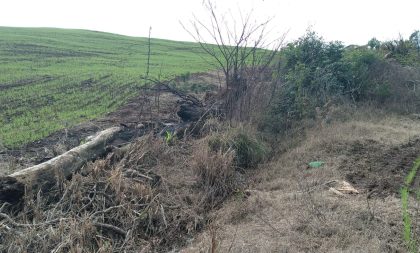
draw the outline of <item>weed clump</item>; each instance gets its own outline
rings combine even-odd
[[[205,208],[213,208],[219,204],[234,192],[241,188],[241,172],[237,169],[245,169],[256,168],[259,163],[262,162],[265,156],[265,149],[261,142],[248,131],[241,129],[233,129],[230,131],[226,131],[212,134],[202,140],[196,148],[193,156],[192,167],[195,173],[198,178],[197,183],[203,194],[203,203]]]
[[[234,151],[234,162],[235,166],[243,169],[254,168],[260,163],[262,162],[266,154],[266,150],[263,144],[255,137],[248,133],[243,130],[235,131],[231,133],[216,135],[209,138],[208,143],[209,148],[214,152],[218,152],[219,151],[223,152]]]
[[[236,186],[235,179],[234,152],[231,150],[224,151],[220,150],[216,152],[212,151],[204,145],[195,152],[196,153],[193,166],[195,173],[198,177],[198,183],[204,194],[204,199],[210,208],[219,204],[234,191]]]

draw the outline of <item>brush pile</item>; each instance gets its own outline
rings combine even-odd
[[[202,228],[205,222],[204,211],[204,198],[197,187],[194,172],[190,168],[191,145],[180,141],[176,147],[167,145],[164,141],[149,135],[131,144],[124,152],[113,152],[104,159],[86,165],[80,173],[74,174],[71,180],[59,182],[47,192],[37,191],[27,193],[22,203],[18,205],[3,204],[0,211],[0,252],[133,252],[164,251],[175,245],[180,244],[189,236]]]

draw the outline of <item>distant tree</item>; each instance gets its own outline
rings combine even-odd
[[[411,49],[413,47],[410,41],[404,39],[400,33],[398,39],[393,40],[384,42],[382,48],[388,52],[389,57],[393,57],[400,56],[404,57],[408,55],[410,51],[410,47]]]
[[[380,48],[381,44],[381,42],[377,39],[374,37],[370,40],[369,39],[368,46],[372,49],[376,49],[376,50]]]
[[[410,41],[417,50],[417,53],[420,54],[420,31],[418,30],[414,31],[410,36],[409,39]]]

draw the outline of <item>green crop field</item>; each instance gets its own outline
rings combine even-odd
[[[92,119],[114,110],[136,94],[138,89],[144,82],[141,77],[145,75],[148,49],[148,38],[137,38],[93,31],[44,28],[18,28],[0,27],[0,145],[15,147],[42,138],[59,129]],[[166,78],[177,75],[209,70],[210,62],[202,59],[208,57],[196,43],[178,42],[156,39],[151,39],[150,76]]]

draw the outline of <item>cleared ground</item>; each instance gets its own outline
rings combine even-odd
[[[145,83],[141,76],[145,76],[148,51],[147,38],[137,38],[92,31],[43,28],[18,28],[0,27],[0,146],[15,147],[47,136],[56,131],[97,117],[113,111],[137,95],[138,89]],[[177,75],[186,76],[190,73],[204,71],[210,68],[207,55],[201,51],[199,45],[194,43],[178,42],[156,39],[151,39],[150,77],[163,79]]]
[[[305,136],[278,145],[285,146],[292,144],[293,148],[289,148],[271,163],[256,171],[248,191],[249,197],[239,195],[213,214],[214,224],[212,229],[204,233],[182,252],[205,252],[216,245],[216,252],[406,252],[403,236],[403,230],[401,201],[399,192],[408,173],[420,151],[420,120],[374,111],[353,114],[351,119],[316,128],[306,132]],[[345,180],[353,185],[360,193],[340,196],[330,191],[328,182],[334,180]],[[308,163],[317,160],[325,161],[324,167],[316,168],[309,168]],[[413,217],[413,227],[419,234],[419,220]],[[411,206],[411,212],[414,216],[419,207]],[[418,175],[414,183],[416,190],[420,181]]]
[[[106,114],[104,116],[62,129],[50,134],[46,137],[26,144],[20,147],[10,149],[0,150],[0,176],[9,174],[15,171],[41,163],[63,153],[68,150],[79,145],[85,140],[85,138],[107,128],[122,125],[130,128],[130,136],[125,141],[133,140],[137,137],[149,132],[153,129],[152,125],[158,118],[161,123],[177,123],[180,119],[175,115],[178,108],[176,103],[177,97],[166,93],[161,94],[159,99],[160,103],[159,112],[157,109],[155,96],[144,91],[131,98],[123,105],[118,108],[114,111]],[[216,72],[191,74],[187,80],[177,80],[177,85],[190,90],[194,90],[194,88],[212,90],[217,89],[216,85],[220,83],[220,73]],[[197,96],[204,94],[191,93]]]

